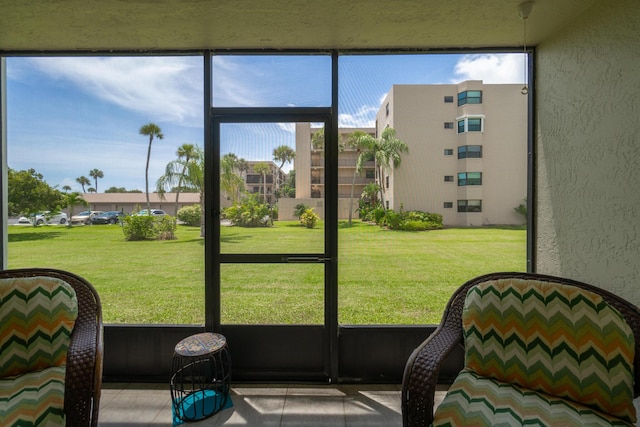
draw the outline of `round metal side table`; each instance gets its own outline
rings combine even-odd
[[[183,421],[197,421],[211,416],[223,409],[226,405],[230,389],[231,369],[231,361],[226,339],[223,335],[215,333],[202,333],[186,337],[175,346],[172,364],[170,387],[174,415]]]

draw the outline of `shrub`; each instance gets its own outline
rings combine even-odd
[[[232,225],[235,225],[245,227],[253,227],[268,226],[272,225],[272,220],[269,214],[269,205],[262,203],[255,195],[251,195],[243,200],[242,203],[234,205],[223,210],[223,217],[230,220]]]
[[[397,230],[402,228],[403,221],[403,217],[402,213],[397,213],[392,210],[388,210],[381,224],[379,225],[386,225],[389,229]]]
[[[195,204],[190,206],[186,206],[180,209],[177,213],[177,219],[187,225],[192,226],[200,226],[201,222],[202,212],[200,204]]]
[[[514,211],[523,218],[524,222],[524,224],[527,224],[527,215],[528,217],[527,210],[527,200],[526,198],[522,200],[524,203],[514,208]]]
[[[148,215],[136,216],[138,215],[133,215],[124,217],[123,226],[123,231],[126,240],[131,241],[155,239],[170,240],[175,239],[176,221],[174,217],[167,216],[161,217],[156,217]]]
[[[315,213],[313,208],[309,208],[304,211],[304,212],[300,217],[300,222],[307,228],[314,228],[317,223],[320,219],[320,217]]]
[[[155,229],[157,238],[161,240],[175,240],[175,232],[177,227],[176,218],[169,216],[163,216],[165,217],[155,218],[154,225],[153,223]]]
[[[310,207],[304,204],[297,204],[294,208],[294,216],[300,219],[307,209]]]
[[[379,223],[381,225],[385,225],[390,229],[396,230],[419,231],[438,229],[443,228],[442,219],[442,215],[438,214],[419,211],[404,211],[402,207],[399,213],[397,213],[389,209],[384,217]]]
[[[376,224],[383,225],[383,218],[385,217],[386,213],[384,209],[380,206],[375,208],[374,208],[372,212],[371,213],[372,218],[371,218]]]
[[[154,217],[145,215],[141,216],[133,215],[131,216],[126,216],[123,221],[123,230],[126,240],[131,241],[143,240],[155,238]]]

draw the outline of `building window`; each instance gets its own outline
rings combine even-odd
[[[450,175],[446,175],[445,177],[444,175],[444,182],[454,182],[454,177]]]
[[[482,131],[482,119],[480,118],[468,118],[467,121],[467,131],[470,132],[475,131],[479,132]]]
[[[387,103],[385,108],[386,110],[386,115],[388,118],[389,114],[389,103]]]
[[[387,201],[389,200],[385,201],[385,205],[387,210],[389,209],[389,201]]]
[[[482,158],[482,146],[478,145],[470,145],[466,146],[458,146],[458,159],[473,158]]]
[[[445,156],[449,156],[453,155],[453,149],[444,149],[444,154]]]
[[[365,170],[365,177],[368,179],[374,179],[375,177],[375,170],[370,169],[366,169],[368,170]]]
[[[482,172],[464,172],[462,173],[458,173],[458,186],[477,185],[482,185]]]
[[[444,202],[443,206],[445,209],[449,209],[453,208],[453,202]]]
[[[444,128],[447,129],[453,129],[454,127],[454,123],[452,122],[444,122]]]
[[[457,119],[457,133],[472,132],[483,132],[484,118],[483,116],[465,116]]]
[[[457,200],[458,208],[458,212],[482,212],[482,200]]]
[[[386,176],[385,185],[385,186],[388,190],[389,186],[389,176]]]
[[[458,106],[469,104],[482,104],[482,91],[465,91],[458,94]]]
[[[452,96],[444,96],[444,102],[447,103],[453,103],[454,101],[454,97]]]

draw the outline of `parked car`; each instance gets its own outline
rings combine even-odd
[[[168,215],[164,210],[156,209],[151,209],[151,216],[158,216],[156,217],[162,216],[166,216]],[[149,215],[149,214],[147,209],[142,209],[144,210],[140,210],[137,214],[134,215],[140,216],[144,216]]]
[[[31,216],[28,218],[23,216],[18,219],[18,224],[33,224],[35,220],[35,225],[50,224],[66,224],[68,220],[67,214],[63,212],[53,214],[49,211],[44,211]]]
[[[122,221],[123,216],[124,218],[124,213],[120,211],[108,211],[101,214],[93,216],[90,220],[92,224],[116,224]]]
[[[71,224],[83,224],[87,225],[91,224],[91,218],[92,218],[97,215],[104,213],[103,211],[83,211],[78,214],[71,217]]]

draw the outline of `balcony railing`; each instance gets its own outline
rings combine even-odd
[[[356,177],[355,185],[365,185],[374,182],[374,178]],[[350,185],[354,182],[352,177],[338,177],[338,185]],[[325,181],[324,177],[319,178],[311,178],[311,184],[317,184],[324,185]]]
[[[355,168],[356,163],[356,159],[344,159],[338,161],[338,167],[343,168]],[[311,167],[324,168],[325,164],[324,158],[319,160],[311,160]],[[367,161],[362,165],[366,168],[375,168],[375,161]]]

